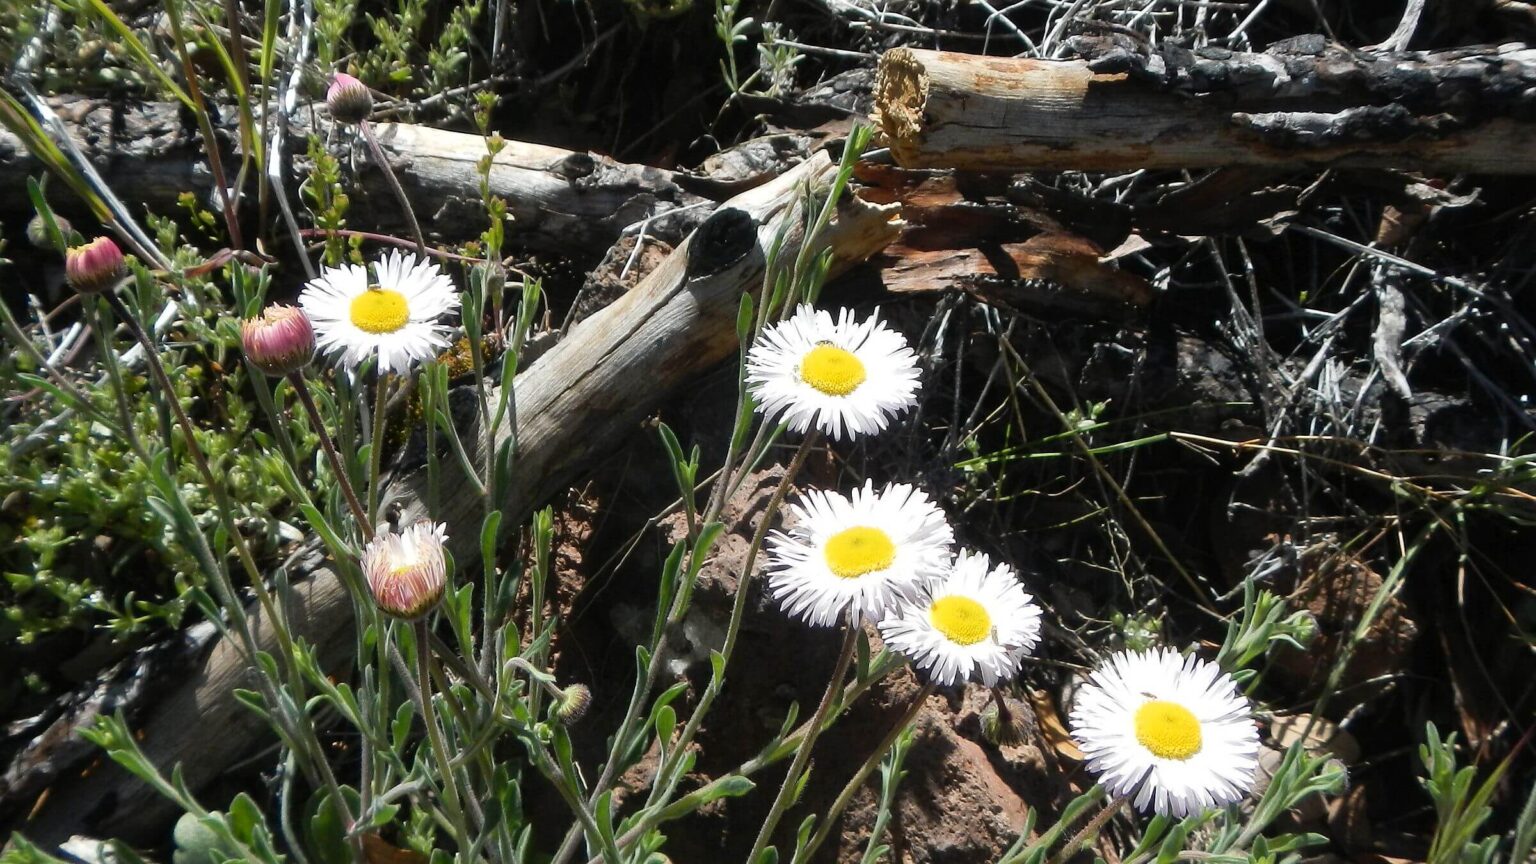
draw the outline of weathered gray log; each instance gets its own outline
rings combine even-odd
[[[916,168],[957,168],[992,171],[1045,170],[1107,171],[1218,167],[1231,165],[1396,167],[1449,172],[1536,174],[1536,50],[1519,44],[1435,53],[1373,53],[1344,49],[1315,36],[1290,40],[1262,54],[1166,46],[1153,51],[1123,37],[1094,37],[1073,43],[1089,60],[1009,59],[900,48],[884,54],[877,73],[874,118],[900,166]]]
[[[762,285],[765,268],[764,250],[782,228],[788,230],[783,254],[791,261],[802,244],[800,207],[807,185],[826,186],[836,169],[825,154],[819,153],[781,177],[729,200],[634,290],[580,324],[515,380],[515,420],[492,435],[497,446],[516,428],[517,468],[503,508],[503,527],[520,525],[535,506],[560,492],[591,460],[634,434],[640,421],[680,384],[736,353],[735,320],[741,294]],[[137,726],[145,752],[166,771],[178,763],[194,791],[269,739],[261,721],[231,697],[233,688],[251,686],[249,672],[233,642],[219,642],[196,671],[156,704]],[[84,775],[78,771],[55,784],[22,831],[38,842],[55,845],[78,832],[134,841],[161,840],[174,810],[143,784],[111,764]],[[345,670],[353,643],[351,603],[341,582],[322,560],[299,565],[314,568],[296,585],[290,617],[295,634],[317,645],[325,667]],[[444,484],[448,492],[438,512],[427,512],[424,469],[390,480],[385,500],[398,507],[402,524],[428,517],[449,523],[450,545],[461,574],[475,573],[482,502],[463,484]],[[895,206],[873,206],[848,196],[821,241],[833,251],[835,272],[869,258],[899,234]],[[464,430],[481,460],[491,443],[475,428]],[[269,651],[273,646],[258,609],[249,611]]]
[[[602,156],[509,139],[492,164],[489,192],[505,199],[515,222],[510,229],[511,242],[525,248],[599,256],[614,242],[622,228],[652,218],[648,233],[676,242],[697,224],[698,209],[666,214],[706,200],[680,188],[673,171],[622,163]],[[175,103],[119,104],[98,99],[59,97],[49,101],[105,181],[132,207],[146,206],[159,213],[178,212],[178,195],[192,191],[212,210],[212,180],[196,130],[184,124]],[[403,124],[381,123],[375,129],[427,233],[455,240],[476,235],[486,227],[476,163],[487,154],[485,139],[474,135]],[[294,131],[296,176],[303,177],[303,138],[313,130],[335,143],[346,164],[356,168],[349,228],[405,232],[394,195],[364,146],[346,147],[356,132],[325,123],[322,111],[306,111]],[[0,186],[19,212],[26,207],[25,180],[45,170],[10,132],[0,126]],[[56,204],[73,204],[56,193]],[[226,167],[239,164],[226,156]]]

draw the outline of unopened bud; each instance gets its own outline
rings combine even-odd
[[[504,266],[494,260],[477,265],[482,273],[482,282],[487,296],[492,297],[498,297],[505,289],[507,278],[507,272]]]
[[[267,307],[259,317],[245,320],[241,325],[242,346],[248,360],[267,375],[281,377],[300,370],[309,364],[316,350],[316,337],[312,324],[306,314],[296,307],[278,304]]]
[[[446,526],[421,520],[399,533],[381,530],[367,546],[362,555],[362,568],[377,605],[385,614],[404,619],[416,619],[428,613],[442,597],[446,584],[446,568],[443,545],[446,540]]]
[[[371,92],[358,78],[345,73],[336,73],[326,95],[327,106],[333,118],[340,123],[354,124],[366,121],[372,112],[373,101]]]
[[[555,717],[562,725],[569,726],[576,724],[585,716],[591,704],[592,696],[590,689],[584,685],[578,683],[567,686],[563,691],[558,704],[555,708]]]
[[[992,706],[982,714],[982,729],[985,736],[996,745],[1004,747],[1020,746],[1025,740],[1024,725],[1018,713],[1008,708],[1003,697],[996,697]]]
[[[125,270],[125,260],[122,252],[115,242],[108,237],[101,236],[83,245],[69,248],[66,253],[65,274],[66,281],[72,289],[81,294],[97,294],[112,288],[123,277]]]
[[[26,235],[29,241],[34,247],[47,250],[52,250],[57,248],[49,234],[47,224],[42,215],[38,214],[33,216],[26,226]],[[61,236],[61,242],[66,243],[72,227],[68,221],[61,216],[55,215],[54,219]]]

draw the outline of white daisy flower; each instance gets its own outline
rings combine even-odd
[[[947,574],[926,579],[916,599],[899,604],[895,612],[878,625],[886,646],[906,656],[935,683],[948,686],[967,680],[977,680],[989,687],[1012,678],[1039,641],[1041,609],[1023,589],[1013,569],[1004,563],[993,566],[987,555],[962,551]]]
[[[770,591],[787,613],[817,627],[835,624],[846,608],[856,626],[864,620],[878,621],[898,597],[908,596],[922,579],[945,571],[954,535],[941,510],[922,492],[906,484],[891,484],[876,494],[870,481],[847,498],[835,492],[812,490],[788,506],[795,523],[787,532],[774,532],[768,540]]]
[[[1089,767],[1114,796],[1133,795],[1136,808],[1179,818],[1238,801],[1250,790],[1255,776],[1259,741],[1249,702],[1238,693],[1236,683],[1215,665],[1193,656],[1186,658],[1167,648],[1142,652],[1124,651],[1113,656],[1078,693],[1070,717],[1072,734],[1087,757]]]
[[[882,325],[877,314],[855,323],[851,309],[841,309],[835,324],[830,313],[802,304],[791,318],[765,329],[747,354],[747,384],[767,422],[781,416],[792,431],[803,432],[815,425],[836,439],[880,432],[895,415],[915,404],[918,378],[915,355],[900,334]]]
[[[371,353],[377,351],[379,371],[407,372],[415,362],[433,357],[448,345],[448,328],[435,322],[440,316],[457,308],[461,300],[451,280],[433,263],[393,249],[373,266],[376,280],[370,278],[368,268],[349,264],[327,269],[317,278],[309,282],[298,299],[314,325],[320,350],[340,355],[340,363],[349,368],[357,368]]]

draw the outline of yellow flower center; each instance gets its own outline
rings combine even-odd
[[[859,387],[866,379],[866,371],[862,362],[852,352],[827,344],[819,344],[806,354],[800,363],[800,375],[803,381],[822,393],[833,396],[846,396]]]
[[[827,542],[824,552],[828,567],[837,576],[843,578],[856,578],[870,573],[888,568],[894,561],[897,548],[886,533],[877,528],[867,527],[852,527],[844,530],[832,536]]]
[[[962,645],[969,645],[977,643],[988,637],[992,629],[990,616],[982,604],[968,597],[951,595],[936,599],[929,608],[932,625],[952,642]]]
[[[359,329],[372,334],[383,334],[397,332],[409,322],[409,309],[405,296],[398,291],[371,285],[368,290],[354,298],[350,306],[350,320]]]
[[[1137,711],[1134,718],[1135,735],[1139,743],[1156,756],[1163,759],[1186,760],[1198,753],[1202,746],[1202,734],[1199,722],[1193,713],[1181,705],[1169,701],[1153,700],[1142,705]]]

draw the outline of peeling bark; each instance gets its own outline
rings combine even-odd
[[[1193,51],[1165,44],[1152,51],[1125,34],[1078,36],[1072,45],[1089,59],[1064,61],[995,58],[902,48],[885,53],[876,79],[874,120],[903,167],[990,170],[1072,170],[1109,171],[1233,166],[1357,166],[1514,174],[1536,173],[1536,152],[1529,146],[1536,132],[1536,51],[1520,44],[1442,52],[1361,52],[1332,45],[1316,35],[1289,40],[1260,55],[1209,48]]]

